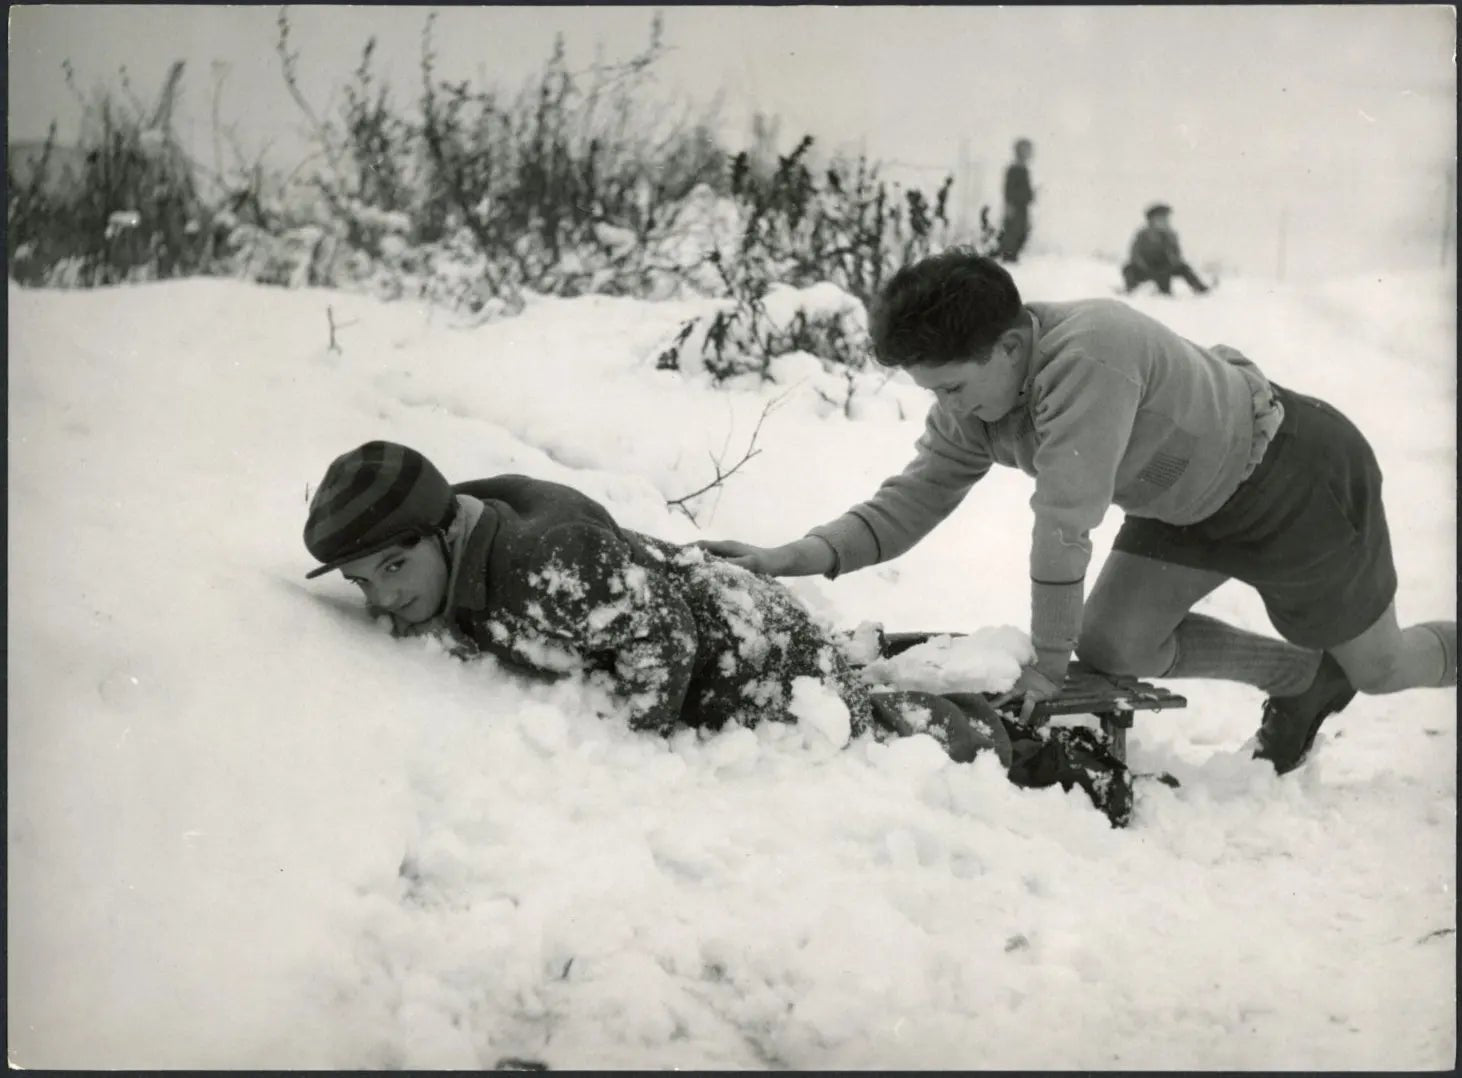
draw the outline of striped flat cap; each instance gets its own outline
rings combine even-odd
[[[305,575],[311,579],[345,563],[377,551],[411,535],[426,535],[449,524],[456,505],[453,490],[434,465],[417,451],[395,443],[374,440],[339,456],[331,463],[311,502],[303,539],[310,553],[323,564]]]

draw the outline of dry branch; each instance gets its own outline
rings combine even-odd
[[[698,489],[678,498],[667,499],[667,507],[679,509],[692,523],[699,524],[694,514],[688,507],[688,502],[720,486],[761,450],[756,447],[756,442],[765,419],[785,398],[786,393],[766,403],[762,410],[751,436],[746,450],[740,459],[728,469],[722,470],[723,457],[710,454],[715,476],[711,481]]]

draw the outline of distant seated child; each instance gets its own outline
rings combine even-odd
[[[575,674],[604,689],[633,728],[667,734],[680,724],[717,730],[732,720],[751,728],[763,721],[796,722],[791,706],[795,679],[814,678],[847,704],[852,737],[869,731],[879,739],[928,732],[958,761],[992,748],[1019,786],[1081,785],[1115,823],[1125,823],[1132,802],[1124,768],[1079,730],[1055,730],[1043,736],[984,710],[975,716],[949,698],[917,692],[871,692],[837,638],[817,624],[786,586],[689,546],[684,548],[620,527],[600,504],[567,486],[515,474],[452,484],[419,452],[395,443],[373,440],[334,459],[313,498],[304,533],[306,548],[323,564],[306,575],[312,578],[335,569],[362,590],[369,610],[390,616],[396,634],[440,633],[462,659],[487,652],[519,671],[554,679]]]
[[[1181,277],[1198,294],[1206,293],[1209,289],[1197,276],[1181,255],[1178,236],[1171,226],[1171,206],[1159,203],[1146,209],[1147,225],[1137,232],[1132,241],[1128,263],[1122,267],[1125,291],[1129,293],[1144,281],[1153,281],[1162,294],[1171,295],[1171,281],[1174,276]]]

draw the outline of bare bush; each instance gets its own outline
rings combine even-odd
[[[868,359],[866,306],[893,270],[951,242],[947,203],[953,176],[931,193],[886,182],[867,157],[813,164],[811,134],[782,156],[775,151],[780,123],[758,114],[746,148],[733,156],[718,141],[717,103],[698,111],[659,98],[655,71],[666,50],[658,15],[641,50],[624,60],[572,68],[561,36],[540,68],[514,92],[438,76],[431,14],[423,20],[417,109],[406,109],[376,71],[376,41],[368,40],[333,112],[317,111],[301,89],[287,8],[279,9],[276,47],[285,84],[304,117],[313,152],[285,177],[246,152],[220,117],[226,66],[214,66],[212,169],[187,159],[172,132],[171,117],[184,67],[174,64],[156,107],[145,109],[122,72],[122,95],[101,91],[88,102],[82,154],[68,183],[51,178],[54,138],[38,149],[27,176],[7,170],[11,276],[25,283],[91,284],[209,272],[290,287],[321,285],[367,290],[383,298],[421,298],[482,320],[515,313],[531,293],[565,296],[600,293],[655,299],[691,294],[718,300],[711,311],[687,322],[656,356],[662,369],[705,370],[719,383],[748,373],[767,379],[778,356],[801,352],[846,375],[848,400]]]
[[[718,382],[749,373],[768,378],[772,359],[789,352],[804,351],[821,358],[827,366],[857,372],[871,358],[866,333],[866,310],[883,281],[901,265],[940,250],[951,238],[946,204],[954,177],[948,177],[933,195],[887,183],[864,157],[850,163],[836,161],[818,176],[808,163],[813,137],[806,134],[791,151],[768,166],[766,144],[776,127],[761,117],[752,147],[732,158],[728,185],[740,225],[736,240],[708,254],[727,304],[713,313],[688,320],[655,358],[660,369],[704,369]],[[849,304],[821,302],[802,306],[790,316],[776,317],[767,309],[775,288],[828,286],[860,302],[862,318],[849,318]],[[989,250],[994,238],[988,234],[981,242]],[[850,376],[845,407],[855,385]]]
[[[512,302],[525,290],[567,296],[593,292],[642,296],[672,290],[682,267],[668,253],[693,190],[720,175],[724,156],[712,134],[713,112],[696,117],[655,104],[649,91],[654,66],[664,52],[659,15],[655,16],[645,50],[626,61],[612,65],[598,58],[585,73],[569,70],[561,36],[540,72],[511,99],[493,90],[437,79],[429,16],[422,44],[422,136],[429,166],[426,184],[438,231],[467,230],[485,261],[484,272],[492,293]]]
[[[7,179],[11,186],[8,215],[11,273],[19,282],[89,286],[197,273],[208,257],[207,211],[197,191],[194,167],[175,136],[171,119],[183,72],[182,61],[173,63],[156,106],[148,111],[132,93],[124,68],[120,78],[127,98],[99,89],[88,100],[76,91],[73,72],[67,65],[68,84],[85,105],[77,165],[63,174],[53,175],[54,129],[26,181],[18,181],[7,162]]]

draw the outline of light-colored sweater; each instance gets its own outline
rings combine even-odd
[[[994,463],[1018,468],[1035,478],[1030,569],[1032,581],[1032,636],[1041,672],[1060,681],[1080,630],[1084,580],[1091,554],[1090,532],[1114,503],[1130,514],[1182,525],[1203,520],[1219,508],[1257,464],[1283,415],[1266,378],[1252,362],[1227,345],[1201,347],[1117,299],[1092,300],[1027,304],[1035,339],[1021,398],[1012,412],[994,422],[952,413],[937,401],[931,408],[913,460],[865,502],[808,533],[826,539],[838,557],[831,576],[895,558],[912,547],[949,514]]]

